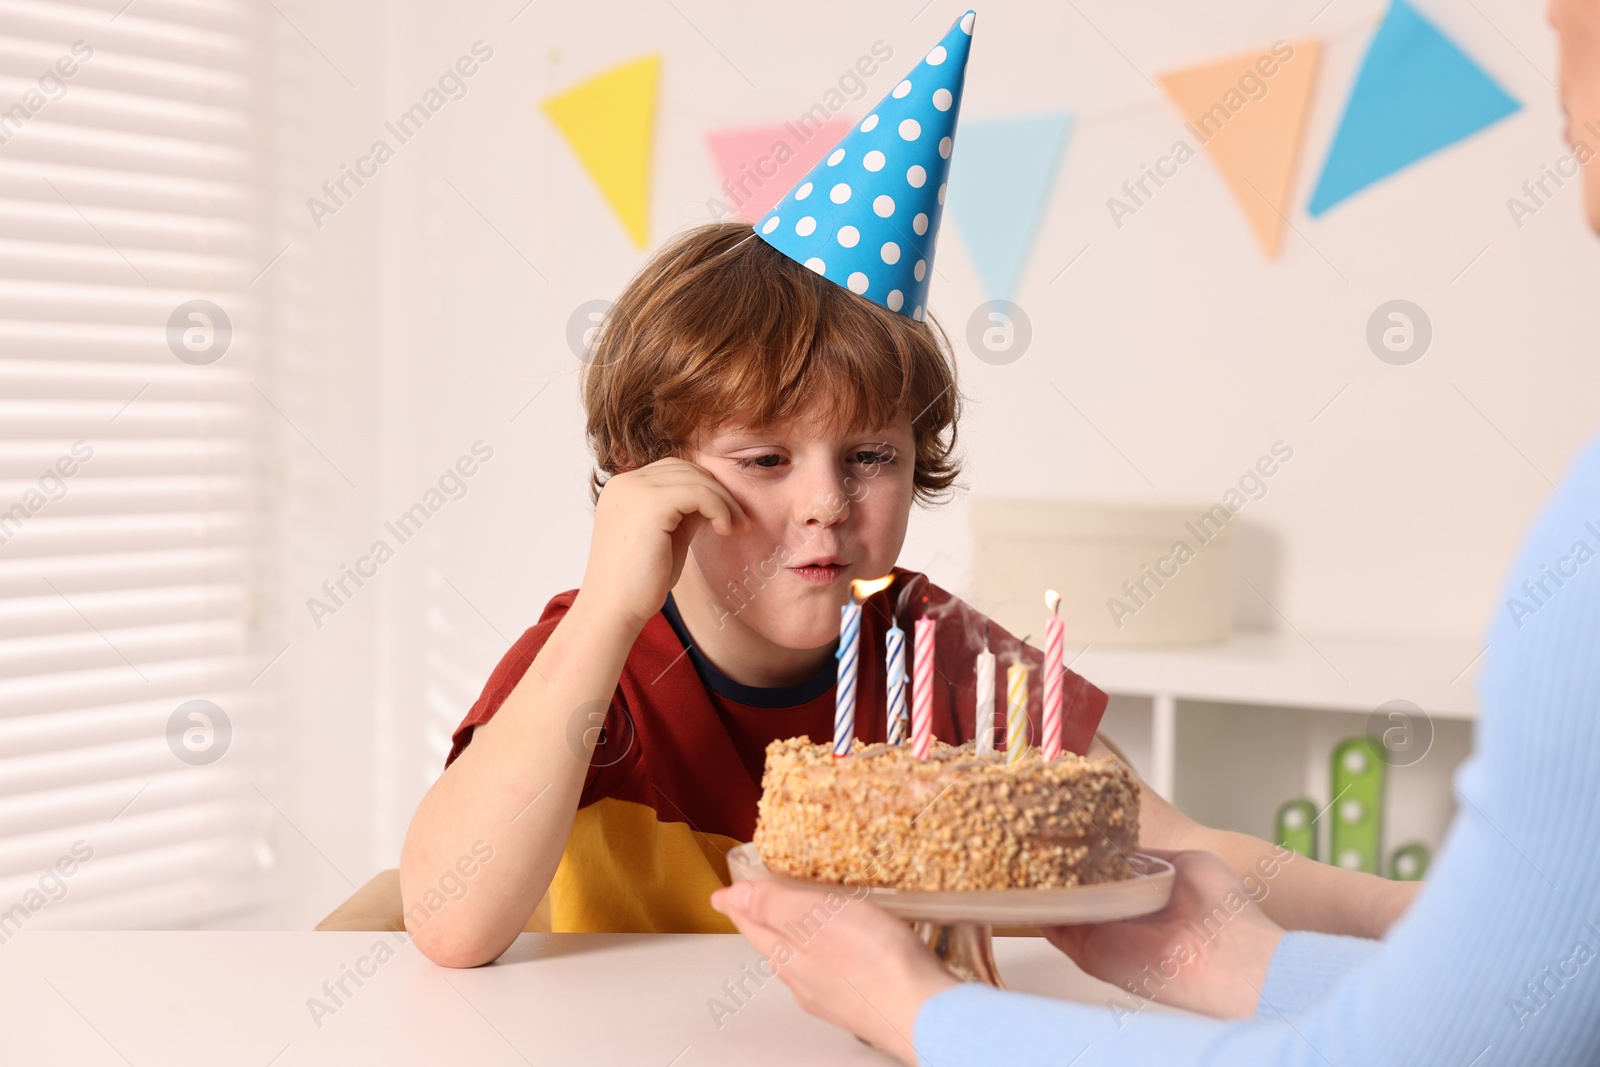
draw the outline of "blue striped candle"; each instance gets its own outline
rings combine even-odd
[[[853,598],[841,607],[841,625],[839,646],[836,655],[838,661],[837,670],[834,752],[835,758],[849,755],[854,733],[854,729],[862,607]]]
[[[905,632],[894,623],[886,636],[888,744],[899,745],[905,743],[908,727],[908,715],[905,688],[907,679],[905,667]]]

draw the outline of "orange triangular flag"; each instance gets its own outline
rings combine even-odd
[[[1290,200],[1293,175],[1322,43],[1312,39],[1286,44],[1280,41],[1270,49],[1238,56],[1204,66],[1160,76],[1162,87],[1187,120],[1186,129],[1207,148],[1245,213],[1267,258],[1276,257]]]
[[[607,71],[545,101],[542,109],[557,125],[639,248],[648,246],[648,194],[660,57],[655,54]]]

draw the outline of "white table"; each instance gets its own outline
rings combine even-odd
[[[298,1067],[305,1064],[470,1065],[564,1064],[693,1067],[716,1064],[887,1064],[890,1059],[799,1010],[781,981],[771,980],[719,1028],[707,1003],[758,956],[742,937],[728,935],[524,934],[497,964],[467,972],[438,968],[394,935],[351,932],[24,932],[0,946],[0,1063],[138,1067],[245,1065],[251,1067]],[[1086,976],[1042,938],[997,938],[996,959],[1010,988],[1105,1004],[1114,989]],[[382,942],[395,952],[393,959],[366,964],[362,986],[345,980],[352,995],[318,1024],[306,1002]]]

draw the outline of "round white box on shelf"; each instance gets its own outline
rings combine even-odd
[[[1062,594],[1061,614],[1067,642],[1101,645],[1173,645],[1223,642],[1231,635],[1236,553],[1230,515],[1221,505],[1165,508],[1089,504],[1063,500],[978,499],[972,502],[975,531],[974,581],[978,604],[1015,635],[1038,634],[1043,626],[1043,590],[1053,588]]]

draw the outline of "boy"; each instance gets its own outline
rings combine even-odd
[[[975,737],[974,657],[986,641],[1004,666],[1020,657],[1030,665],[1036,739],[1042,657],[921,576],[894,569],[913,502],[934,501],[954,484],[958,394],[947,342],[923,312],[973,20],[971,13],[754,230],[730,222],[695,228],[659,252],[623,292],[584,372],[583,391],[597,464],[595,529],[581,589],[559,595],[505,657],[456,734],[450,764],[417,809],[402,853],[401,882],[408,924],[421,951],[440,964],[471,967],[499,956],[539,907],[554,930],[734,931],[707,898],[728,880],[724,852],[752,836],[766,743],[791,736],[832,737],[838,616],[852,581],[895,573],[896,582],[864,603],[855,737],[885,741],[883,630],[926,612],[941,617],[933,733],[956,744]],[[1145,842],[1168,848],[1200,843],[1247,870],[1273,851],[1263,842],[1195,827],[1146,789]],[[1285,908],[1338,904],[1387,926],[1409,891],[1372,910],[1378,888],[1334,894],[1284,867]],[[1091,743],[1107,697],[1068,670],[1065,746],[1082,753]],[[433,912],[418,898],[479,842],[492,849],[464,896]],[[1356,922],[1325,911],[1309,921],[1344,930]]]

